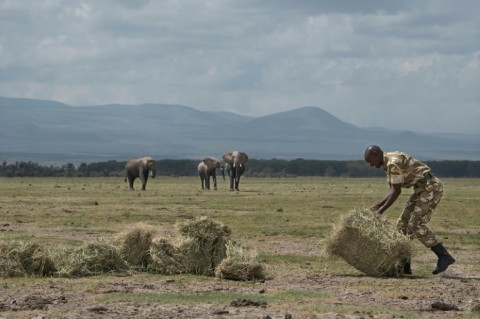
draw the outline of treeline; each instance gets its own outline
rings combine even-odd
[[[370,167],[366,162],[362,161],[304,160],[306,159],[284,160],[275,159],[265,160],[250,159],[247,165],[246,176],[261,177],[285,177],[306,176],[363,177],[384,176],[383,170]],[[83,163],[77,166],[71,163],[60,166],[43,166],[33,162],[22,162],[8,163],[4,161],[0,167],[0,177],[71,177],[124,176],[125,161],[112,161],[89,163]],[[433,173],[440,177],[480,177],[480,161],[426,161],[425,163],[431,167]],[[164,176],[197,176],[197,167],[199,160],[167,160],[157,160],[157,175]]]

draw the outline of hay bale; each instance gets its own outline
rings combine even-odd
[[[110,244],[98,242],[90,242],[92,243],[87,243],[72,251],[65,251],[63,255],[65,256],[62,267],[58,273],[59,276],[74,277],[80,277],[97,275],[116,272],[126,272],[129,268],[125,261],[121,257],[116,248]]]
[[[56,268],[49,251],[37,243],[17,241],[12,241],[8,242],[0,242],[0,274],[4,277],[40,276],[51,276],[56,270]]]
[[[358,270],[370,276],[394,276],[399,275],[398,264],[403,258],[412,259],[414,252],[414,247],[412,243],[408,238],[397,231],[388,227],[388,225],[368,209],[356,209],[343,217],[338,225],[337,224],[330,236],[324,240],[326,255],[342,257],[349,264]]]
[[[216,266],[226,257],[226,243],[229,238],[231,231],[229,227],[221,223],[212,220],[207,217],[201,217],[193,219],[177,222],[175,226],[179,234],[178,236],[169,240],[165,238],[155,239],[150,250],[150,255],[152,259],[152,263],[149,267],[150,271],[165,274],[177,274],[186,273],[198,275],[214,276]]]
[[[164,238],[155,238],[152,243],[150,250],[151,262],[148,268],[150,272],[169,275],[176,274],[188,274],[192,272],[192,267],[191,263],[196,261],[189,261],[188,244],[183,244],[183,240],[179,245],[171,242],[175,240]]]
[[[121,257],[132,267],[143,268],[147,268],[150,263],[151,263],[150,248],[153,238],[157,231],[154,227],[143,223],[139,223],[132,225],[132,227],[116,236],[114,243],[118,248]]]
[[[259,261],[257,252],[253,250],[250,250],[237,244],[232,241],[229,241],[226,247],[227,258],[223,259],[216,269],[215,272],[216,277],[225,279],[245,281],[254,280],[260,280],[265,279],[265,270],[263,266]]]
[[[228,226],[204,216],[193,219],[177,222],[175,226],[179,233],[184,237],[192,240],[183,240],[180,248],[191,263],[192,268],[190,273],[195,274],[213,276],[216,268],[221,261],[226,257],[226,244],[231,234],[231,230]]]

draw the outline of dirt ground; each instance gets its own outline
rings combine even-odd
[[[108,276],[92,285],[90,289],[84,289],[84,279],[51,278],[45,284],[27,285],[3,291],[0,296],[0,318],[103,318],[107,319],[130,318],[273,318],[439,318],[480,317],[480,278],[468,273],[467,269],[454,265],[442,275],[417,277],[413,276],[401,278],[374,278],[361,275],[329,275],[321,271],[312,275],[292,275],[269,279],[263,282],[237,284],[230,281],[211,278],[187,281],[173,277],[151,276],[146,280],[144,276]],[[261,296],[277,291],[299,291],[324,292],[326,297],[278,303],[261,301],[254,299],[234,300],[218,304],[195,303],[127,302],[98,302],[101,297],[117,293],[170,293],[235,292]],[[463,256],[457,253],[456,258],[478,258],[478,256]],[[74,289],[77,285],[83,289]],[[308,263],[302,267],[310,267]]]

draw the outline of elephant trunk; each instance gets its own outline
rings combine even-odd
[[[152,178],[155,178],[156,174],[156,169],[152,169],[151,171],[150,169],[150,174]]]
[[[225,175],[224,168],[222,167],[220,167],[221,172],[224,182],[225,180]]]
[[[237,162],[238,163],[234,163],[235,177],[235,182],[238,183],[240,178],[240,168],[241,164]]]

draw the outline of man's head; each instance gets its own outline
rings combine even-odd
[[[369,163],[371,167],[372,166],[376,166],[374,167],[379,168],[384,164],[383,161],[383,152],[379,146],[375,145],[371,145],[366,148],[364,155],[365,161]]]

